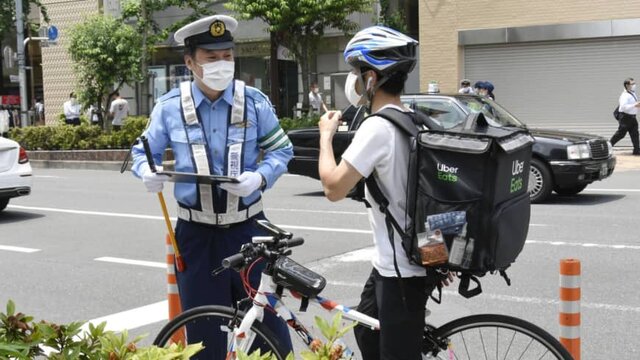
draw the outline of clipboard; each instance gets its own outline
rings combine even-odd
[[[206,175],[202,174],[181,172],[169,171],[161,171],[156,173],[159,175],[164,175],[169,176],[169,181],[177,183],[188,183],[209,184],[232,183],[239,183],[238,179],[234,177],[225,176],[217,175]]]

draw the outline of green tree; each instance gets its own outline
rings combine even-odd
[[[77,95],[82,104],[86,107],[91,104],[96,104],[104,116],[109,107],[112,95],[121,88],[124,83],[132,84],[143,79],[140,67],[140,59],[143,55],[140,46],[142,40],[140,34],[132,27],[110,16],[96,15],[73,27],[70,32],[68,51],[74,63],[74,68],[77,78]],[[104,126],[106,130],[108,122],[105,121]]]
[[[337,29],[347,34],[357,29],[357,23],[347,19],[349,15],[356,12],[372,12],[372,0],[231,0],[224,5],[234,11],[243,19],[250,19],[259,18],[267,24],[267,30],[271,33],[272,63],[274,59],[274,47],[281,44],[290,50],[301,67],[303,79],[303,94],[308,94],[311,80],[310,61],[317,55],[317,48],[327,28]],[[308,107],[308,96],[303,96],[304,107]],[[272,82],[277,81],[277,75],[272,72],[271,77]]]
[[[2,41],[12,30],[15,31],[16,25],[15,13],[16,7],[15,0],[0,0],[0,48],[3,48]],[[23,0],[22,4],[23,12],[23,19],[25,26],[25,36],[31,33],[35,33],[38,29],[39,24],[30,23],[28,17],[31,5],[36,6],[40,11],[43,20],[48,23],[50,19],[49,19],[46,7],[42,5],[41,0]],[[3,76],[2,71],[2,67],[0,67],[0,80]],[[3,60],[1,52],[0,54],[0,62]]]
[[[16,8],[15,0],[0,0],[0,42],[13,28],[14,30],[16,25],[15,12],[15,6]],[[41,0],[23,0],[22,3],[24,18],[23,18],[25,26],[31,31],[37,31],[38,24],[30,23],[28,17],[31,5],[35,5],[40,10],[43,20],[48,23],[49,19],[46,7],[42,5]]]
[[[143,78],[139,88],[139,113],[148,113],[150,109],[149,87],[148,74],[148,64],[155,49],[156,45],[166,40],[171,32],[175,32],[181,27],[201,17],[212,14],[211,5],[211,0],[126,0],[122,2],[122,19],[126,22],[134,22],[136,30],[142,36],[141,47],[143,56],[140,59],[140,66]],[[170,7],[176,7],[182,10],[189,9],[194,10],[190,15],[173,23],[169,27],[162,29],[157,22],[153,21],[153,13],[164,10]]]
[[[390,0],[379,0],[380,7],[380,11],[379,18],[375,20],[377,23],[397,30],[404,33],[408,32],[406,17],[402,11],[392,9],[391,2]]]

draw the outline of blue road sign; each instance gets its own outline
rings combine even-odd
[[[48,31],[48,37],[50,41],[54,41],[57,39],[58,35],[58,30],[56,26],[50,25]]]

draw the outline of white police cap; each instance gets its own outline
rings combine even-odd
[[[213,15],[208,17],[200,19],[182,27],[174,34],[174,38],[179,45],[183,45],[189,47],[195,47],[213,50],[228,49],[234,46],[233,38],[230,34],[236,30],[238,24],[237,20],[232,17],[225,15]]]

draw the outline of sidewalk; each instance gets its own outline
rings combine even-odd
[[[640,156],[631,155],[632,150],[628,149],[622,150],[614,149],[614,154],[616,157],[617,163],[615,168],[614,173],[618,171],[640,170]]]

